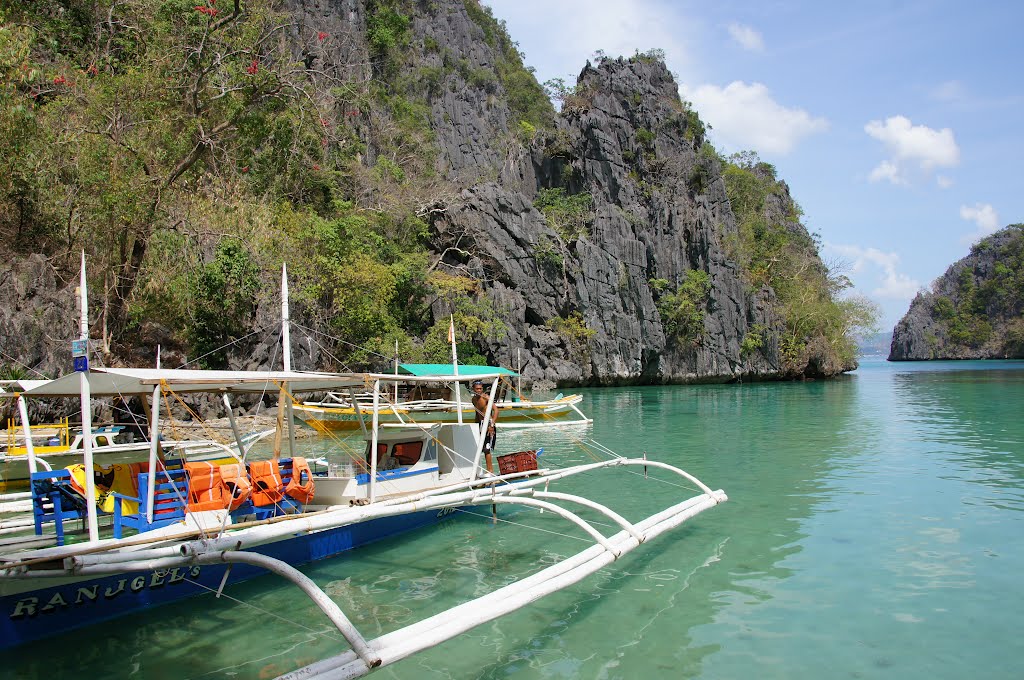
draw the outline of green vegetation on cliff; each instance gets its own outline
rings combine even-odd
[[[997,357],[1024,356],[1024,224],[1014,224],[976,243],[967,257],[955,265],[935,283],[933,292],[922,298],[922,303],[930,309],[929,320],[935,326],[927,332],[926,339],[930,344],[928,356],[959,357]]]
[[[533,74],[533,70],[523,66],[523,56],[509,36],[504,22],[495,18],[490,8],[482,4],[477,0],[463,0],[469,18],[483,30],[485,40],[495,51],[496,56],[495,71],[505,90],[509,106],[514,115],[533,128],[552,128],[554,123],[554,110],[543,88],[537,81]]]
[[[653,279],[649,282],[656,296],[658,310],[666,333],[679,341],[695,344],[699,341],[705,332],[704,317],[711,288],[710,278],[707,272],[700,270],[690,270],[683,281],[674,292],[668,290],[669,282],[664,279]]]
[[[44,0],[7,6],[0,18],[0,210],[0,237],[13,253],[44,252],[65,273],[76,269],[78,251],[85,248],[108,342],[132,344],[143,321],[164,325],[187,354],[210,366],[223,365],[226,353],[210,351],[252,329],[259,300],[275,296],[275,270],[288,261],[300,315],[346,343],[327,348],[344,363],[369,361],[373,351],[391,355],[396,339],[410,359],[441,359],[445,353],[428,340],[436,334],[429,305],[447,294],[430,271],[425,224],[416,213],[438,190],[433,168],[436,155],[426,107],[394,87],[404,64],[410,19],[399,2],[370,3],[367,40],[377,78],[344,80],[308,66],[341,37],[307,29],[297,40],[308,63],[297,61],[295,46],[283,38],[295,25],[283,2],[240,3],[186,0]],[[452,308],[468,328],[491,325],[489,309]]]
[[[801,223],[802,211],[790,197],[788,188],[776,178],[775,168],[748,151],[732,155],[726,160],[723,174],[730,203],[736,219],[737,233],[727,239],[726,247],[732,258],[740,265],[751,288],[769,287],[774,291],[785,325],[785,331],[779,342],[785,372],[799,375],[809,363],[847,367],[854,366],[857,353],[856,334],[874,331],[878,315],[877,306],[863,297],[842,295],[852,285],[848,278],[826,267],[818,256],[819,243]],[[744,342],[745,352],[753,351],[763,344],[763,333],[760,329]]]

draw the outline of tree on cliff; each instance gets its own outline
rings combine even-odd
[[[271,173],[287,193],[302,190],[300,167],[319,156],[323,95],[296,63],[281,36],[286,27],[286,18],[269,3],[251,3],[243,9],[240,0],[151,2],[61,2],[46,0],[17,6],[4,20],[5,30],[29,25],[29,69],[38,75],[30,82],[21,81],[8,91],[16,113],[8,106],[0,131],[6,141],[17,137],[14,153],[5,155],[0,200],[18,220],[17,226],[5,219],[0,229],[18,236],[11,245],[25,252],[39,248],[65,258],[87,244],[97,270],[111,274],[104,287],[111,330],[119,334],[128,322],[128,309],[151,243],[158,231],[179,229],[189,202],[220,179],[221,187],[239,182],[256,155],[271,156],[277,168],[260,167],[260,174]],[[270,154],[260,153],[266,145],[274,147]]]
[[[861,296],[850,296],[845,293],[853,285],[838,267],[828,268],[818,256],[819,241],[801,224],[802,212],[784,183],[778,180],[773,166],[760,160],[754,151],[744,151],[728,157],[723,174],[730,203],[737,222],[738,231],[727,245],[729,254],[740,264],[749,285],[756,289],[766,286],[774,291],[786,328],[780,342],[784,373],[794,376],[817,372],[832,373],[837,369],[848,370],[856,365],[857,338],[875,331],[879,312],[876,304]]]
[[[408,36],[408,20],[388,3],[372,4],[367,22],[374,31],[370,45],[302,23],[279,1],[195,0],[45,0],[5,5],[0,14],[0,148],[0,233],[4,248],[18,255],[42,251],[69,280],[80,248],[88,251],[94,299],[102,301],[101,336],[131,353],[141,325],[156,323],[171,330],[164,343],[181,343],[186,354],[203,354],[219,341],[237,339],[252,330],[256,298],[268,296],[262,284],[238,298],[223,279],[209,274],[225,251],[237,262],[250,262],[271,282],[283,259],[293,262],[295,303],[332,335],[343,335],[349,346],[325,341],[330,351],[364,345],[389,346],[429,326],[429,298],[438,293],[428,280],[423,223],[414,212],[441,196],[434,180],[407,181],[406,174],[427,175],[435,162],[422,108],[398,94],[382,74]],[[216,319],[207,308],[214,299],[233,306]]]

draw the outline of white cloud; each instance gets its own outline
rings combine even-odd
[[[866,289],[872,286],[871,295],[876,297],[909,302],[921,288],[921,283],[907,275],[898,271],[900,256],[894,252],[884,252],[872,247],[864,248],[860,246],[824,243],[825,250],[849,261],[852,275],[859,279],[872,281],[867,285],[858,284],[857,288]]]
[[[923,125],[913,125],[908,118],[899,115],[890,117],[884,121],[874,120],[865,125],[865,133],[882,142],[890,156],[873,169],[869,177],[872,182],[886,180],[894,184],[908,184],[910,179],[909,174],[915,172],[930,176],[936,168],[957,166],[960,161],[960,151],[951,129],[947,128],[936,130]]]
[[[973,207],[964,205],[960,206],[960,217],[965,220],[975,222],[977,230],[963,237],[961,241],[966,244],[972,243],[999,230],[999,217],[993,206],[989,204],[977,203]]]
[[[764,46],[762,35],[752,27],[736,23],[730,23],[727,28],[732,39],[744,49],[750,51],[762,51]]]
[[[874,168],[869,176],[869,181],[876,182],[885,179],[889,180],[892,184],[901,184],[906,183],[900,175],[898,166],[894,163],[888,161],[884,161]]]
[[[511,35],[526,55],[525,64],[537,67],[537,76],[541,83],[552,77],[562,77],[572,84],[588,58],[601,49],[610,57],[627,56],[654,48],[664,49],[672,69],[686,68],[692,65],[686,46],[689,41],[687,33],[694,22],[682,20],[674,6],[657,0],[558,0],[484,0],[497,17],[506,21]]]
[[[947,189],[953,186],[954,182],[953,179],[943,175],[939,175],[936,177],[936,181],[939,187],[943,189]]]
[[[828,120],[814,117],[801,109],[784,107],[773,99],[767,87],[760,83],[749,84],[739,81],[735,81],[723,88],[708,83],[691,88],[686,86],[680,88],[683,96],[694,104],[702,119],[712,125],[715,138],[726,146],[734,150],[751,148],[759,152],[785,154],[792,150],[803,137],[828,130]]]
[[[960,211],[961,218],[966,220],[975,222],[979,228],[987,233],[994,233],[998,228],[999,222],[998,215],[991,204],[976,203],[973,207],[965,206],[961,206]]]

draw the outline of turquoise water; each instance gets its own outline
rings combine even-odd
[[[895,364],[866,360],[854,375],[823,382],[586,390],[584,408],[596,421],[591,429],[499,435],[499,452],[545,446],[549,466],[593,460],[592,438],[623,455],[641,455],[682,466],[731,498],[575,586],[376,674],[386,678],[901,678],[1020,678],[1024,649],[1024,611],[1020,583],[1024,558],[1024,362]],[[267,576],[229,589],[228,598],[206,597],[14,651],[3,662],[5,677],[206,678],[268,678],[346,648],[324,617],[290,586]],[[462,513],[441,525],[305,569],[342,605],[365,635],[375,636],[494,589],[588,545],[581,533],[549,514],[505,509],[497,526],[488,519]],[[661,474],[603,472],[560,488],[602,499],[634,521],[692,493]]]

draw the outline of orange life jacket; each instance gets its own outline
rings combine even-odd
[[[230,498],[225,495],[226,488],[219,467],[209,462],[190,462],[184,464],[189,480],[189,499],[188,508],[192,512],[225,509],[228,505]]]
[[[309,465],[304,457],[293,457],[292,462],[292,477],[285,489],[285,494],[303,504],[309,503],[315,495],[315,483]]]
[[[280,474],[278,463],[275,459],[265,461],[257,461],[250,463],[250,475],[252,479],[252,498],[254,506],[261,507],[278,503],[283,497],[283,480]]]
[[[226,487],[226,493],[231,495],[230,510],[235,510],[251,497],[252,490],[252,486],[243,466],[238,464],[225,464],[220,466],[221,477]]]

